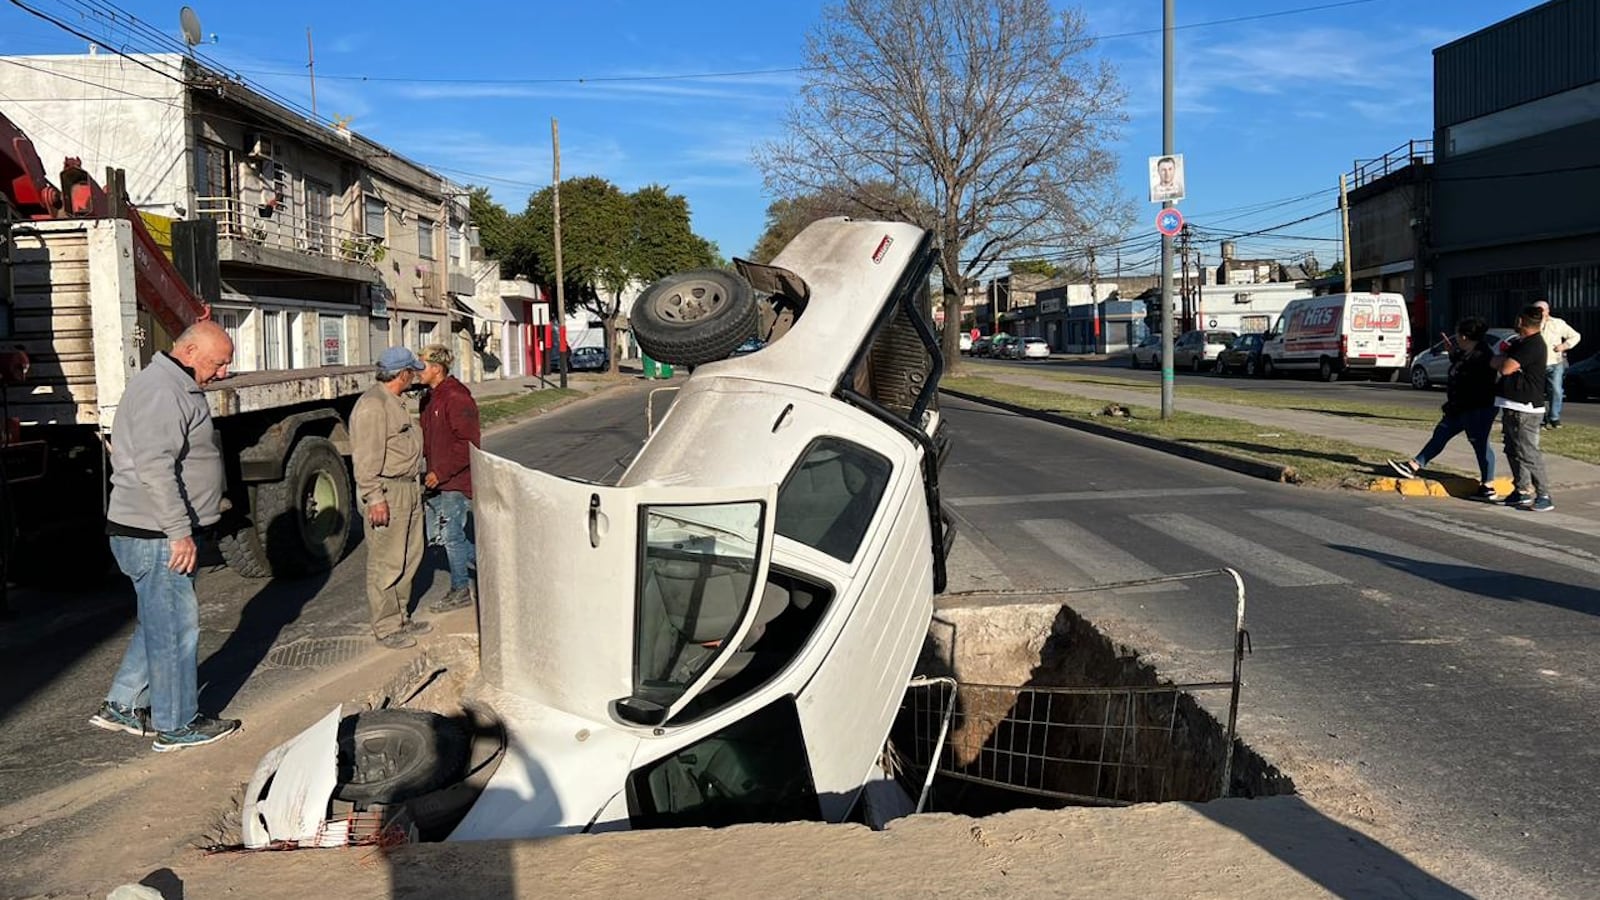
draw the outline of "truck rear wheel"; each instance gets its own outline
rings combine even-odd
[[[246,577],[277,577],[307,574],[331,569],[345,554],[353,518],[353,491],[346,463],[331,441],[316,436],[299,440],[286,463],[283,480],[253,485],[252,523],[223,539],[221,549],[230,566]]]

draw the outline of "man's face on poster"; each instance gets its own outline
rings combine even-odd
[[[1175,171],[1175,161],[1168,159],[1158,161],[1157,168],[1159,183],[1163,186],[1172,186],[1174,183]]]

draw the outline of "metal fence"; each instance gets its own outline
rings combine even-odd
[[[1371,183],[1409,166],[1431,164],[1434,156],[1432,139],[1410,141],[1376,159],[1355,160],[1349,187],[1353,189]]]

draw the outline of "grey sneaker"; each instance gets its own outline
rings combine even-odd
[[[398,629],[398,633],[411,636],[415,636],[427,634],[431,632],[432,628],[431,624],[425,621],[420,621],[413,619],[406,619]]]
[[[429,604],[427,608],[430,612],[439,613],[457,609],[469,605],[473,602],[472,592],[470,586],[453,589],[443,596]]]
[[[1536,499],[1530,494],[1519,491],[1514,491],[1502,502],[1508,507],[1524,510],[1532,509]]]
[[[1531,506],[1526,508],[1536,512],[1546,512],[1555,510],[1555,505],[1552,498],[1548,495],[1538,495],[1534,500]]]
[[[386,636],[378,639],[378,643],[387,649],[400,650],[416,647],[416,639],[403,631],[398,630]]]
[[[110,731],[117,731],[142,736],[149,732],[149,722],[150,710],[146,708],[135,709],[109,701],[103,701],[101,707],[89,720],[90,725]]]
[[[218,719],[199,714],[189,724],[177,730],[158,733],[151,749],[157,752],[165,752],[206,745],[222,739],[240,730],[242,722],[236,719]]]

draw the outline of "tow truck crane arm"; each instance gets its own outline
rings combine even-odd
[[[123,195],[113,199],[82,167],[80,158],[70,157],[65,160],[59,189],[46,178],[44,166],[27,135],[4,114],[0,114],[0,194],[24,219],[39,220],[66,218],[121,218],[131,223],[133,233],[136,292],[139,303],[175,338],[188,326],[211,317],[210,307],[189,288],[171,261],[161,250],[138,213]]]

